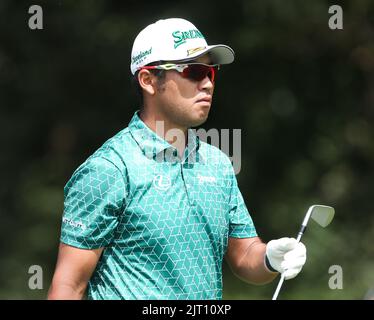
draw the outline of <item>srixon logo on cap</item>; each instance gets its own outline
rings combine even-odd
[[[204,37],[200,31],[196,29],[192,29],[194,30],[184,31],[182,31],[178,30],[173,32],[172,35],[174,38],[174,50],[182,44],[186,43],[187,38],[188,39],[203,38],[204,40]]]

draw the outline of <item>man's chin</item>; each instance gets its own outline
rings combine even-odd
[[[194,121],[191,121],[191,123],[190,127],[197,127],[201,125],[207,121],[208,117],[208,113],[204,113],[206,114],[201,114],[196,118],[192,120]]]

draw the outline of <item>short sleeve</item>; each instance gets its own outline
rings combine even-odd
[[[245,204],[243,197],[238,187],[237,181],[233,170],[229,170],[231,171],[231,192],[230,201],[229,224],[229,237],[240,238],[245,238],[256,237],[257,233],[252,219]]]
[[[124,178],[120,171],[113,163],[106,159],[101,157],[90,158],[77,169],[64,188],[64,211],[62,220],[61,235],[60,242],[76,247],[86,249],[93,249],[107,246],[113,241],[115,230],[118,224],[119,216],[125,203],[125,196],[126,188]]]

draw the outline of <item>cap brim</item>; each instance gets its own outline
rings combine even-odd
[[[210,56],[212,60],[212,64],[218,64],[220,65],[233,63],[235,56],[233,49],[226,45],[218,44],[220,45],[214,45],[208,46],[204,49],[192,54],[187,58],[180,61],[187,61],[195,59],[208,53],[210,53]]]
[[[233,49],[228,46],[224,45],[213,45],[208,47],[206,51],[207,52],[209,52],[213,63],[222,65],[225,64],[229,64],[233,62],[235,57],[235,55]]]

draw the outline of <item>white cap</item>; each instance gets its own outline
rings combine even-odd
[[[138,34],[134,42],[131,55],[131,72],[133,74],[142,67],[150,63],[158,61],[181,61],[194,59],[208,52],[210,53],[213,64],[228,64],[234,61],[234,50],[228,46],[222,44],[209,46],[201,32],[191,23],[185,19],[177,18],[171,18],[169,19],[161,20],[149,25]]]

